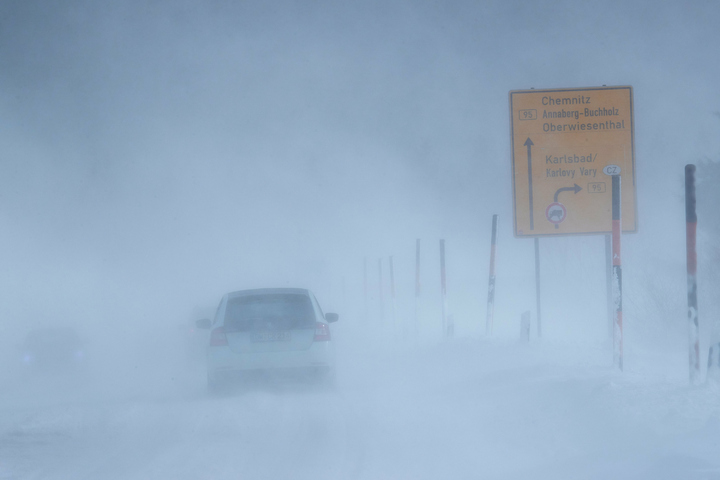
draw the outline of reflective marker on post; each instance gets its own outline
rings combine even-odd
[[[699,380],[700,373],[699,354],[699,326],[697,306],[697,288],[696,277],[697,267],[696,234],[697,222],[695,188],[695,165],[689,164],[685,166],[685,192],[686,214],[686,242],[687,264],[687,282],[689,349],[690,382],[694,383]]]
[[[621,207],[621,177],[618,175],[612,175],[612,251],[613,279],[614,321],[613,349],[614,357],[614,364],[618,366],[621,371],[623,370],[623,330],[622,307],[622,273],[621,250],[621,234],[622,230]]]

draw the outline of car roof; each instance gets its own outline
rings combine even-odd
[[[261,289],[253,289],[237,291],[228,293],[227,296],[229,298],[234,298],[244,296],[258,295],[277,294],[286,294],[309,295],[309,291],[307,289],[297,288],[263,288]]]

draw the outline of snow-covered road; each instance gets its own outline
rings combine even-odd
[[[310,478],[314,479],[561,478],[586,478],[720,479],[720,388],[713,385],[690,387],[685,379],[630,371],[620,375],[609,366],[607,349],[572,347],[542,343],[533,345],[460,340],[439,345],[404,349],[401,353],[349,351],[342,361],[338,389],[330,392],[285,385],[272,385],[217,398],[205,396],[200,369],[191,369],[181,381],[152,389],[99,389],[90,383],[57,395],[57,385],[27,385],[2,392],[0,402],[0,479],[261,479]]]

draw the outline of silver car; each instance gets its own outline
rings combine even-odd
[[[320,306],[314,295],[306,289],[274,288],[238,291],[224,295],[212,320],[198,320],[197,327],[211,329],[207,358],[207,372],[208,388],[212,391],[217,391],[233,380],[258,376],[288,376],[294,378],[309,378],[332,384],[335,374],[335,353],[329,324],[338,321],[338,315],[334,313],[323,314]]]

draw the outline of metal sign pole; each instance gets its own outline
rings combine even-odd
[[[535,273],[536,295],[536,309],[537,327],[538,337],[542,337],[541,308],[540,281],[540,267],[539,244],[539,238],[535,236],[534,240],[535,262]]]
[[[495,282],[496,278],[495,273],[495,256],[496,250],[497,228],[498,215],[494,213],[492,221],[491,247],[488,291],[486,325],[486,335],[492,334],[494,315],[494,304]]]
[[[694,383],[698,381],[700,376],[699,353],[699,325],[697,299],[697,280],[696,276],[697,270],[696,233],[697,222],[695,187],[695,165],[689,164],[685,166],[685,194],[686,216],[686,242],[687,264],[687,283],[689,351],[690,382]]]
[[[620,175],[612,175],[612,247],[614,310],[614,343],[613,341],[614,364],[618,366],[621,371],[623,371],[623,330],[622,307],[622,277],[621,244],[622,221],[621,214],[621,179]]]

